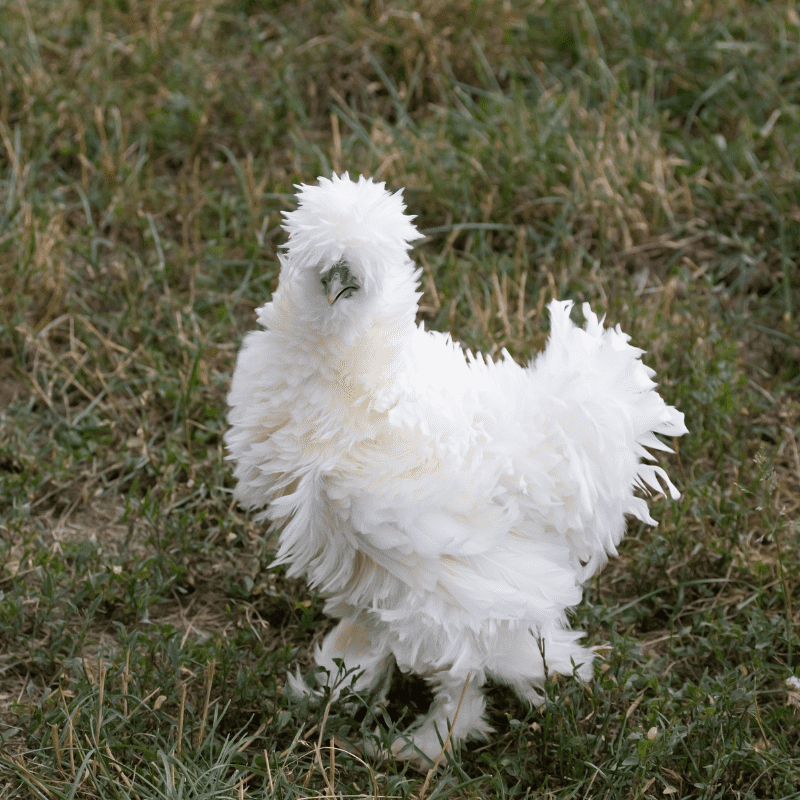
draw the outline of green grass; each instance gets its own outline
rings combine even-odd
[[[0,798],[426,797],[431,798],[800,798],[800,698],[785,682],[800,669],[800,20],[792,1],[569,0],[399,3],[142,0],[6,0],[0,11]],[[467,747],[428,780],[405,765],[360,756],[363,740],[390,740],[426,702],[415,682],[397,679],[388,709],[371,709],[363,699],[311,708],[283,695],[286,670],[310,667],[310,649],[327,629],[319,598],[269,565],[274,544],[232,501],[232,479],[224,459],[225,393],[239,343],[276,282],[281,210],[292,208],[292,185],[336,169],[373,175],[401,188],[426,237],[413,254],[425,270],[421,318],[472,347],[527,358],[546,341],[545,303],[553,296],[588,301],[646,348],[666,398],[684,411],[690,431],[667,466],[684,494],[679,502],[655,502],[656,530],[631,523],[621,554],[590,586],[573,619],[593,645],[610,645],[591,686],[553,677],[542,709],[528,710],[501,686],[491,688],[492,741]]]

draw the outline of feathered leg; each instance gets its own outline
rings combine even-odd
[[[316,677],[322,687],[327,685],[331,687],[333,698],[337,698],[344,686],[349,686],[356,692],[377,692],[375,703],[381,703],[388,690],[393,660],[381,622],[368,612],[362,611],[344,619],[325,637],[322,646],[315,649],[315,663],[326,670],[326,674]],[[306,685],[298,669],[295,675],[288,674],[290,690],[297,695],[319,693]],[[343,664],[344,670],[336,662],[340,660]]]
[[[537,636],[531,630],[518,630],[497,648],[497,656],[488,663],[487,670],[492,677],[509,685],[520,698],[537,707],[545,700],[541,691],[549,674],[574,675],[586,681],[592,680],[594,655],[592,651],[578,643],[584,633],[563,628],[551,627]]]
[[[452,732],[447,750],[452,750],[454,744],[468,737],[485,739],[493,730],[483,716],[486,704],[481,688],[485,676],[471,677],[467,683],[462,676],[454,677],[447,673],[439,673],[427,680],[434,690],[434,700],[429,712],[420,725],[395,741],[391,747],[395,758],[414,761],[420,766],[427,766],[420,754],[433,764],[439,754],[451,728]]]

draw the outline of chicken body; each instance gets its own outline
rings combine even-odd
[[[281,530],[276,563],[289,563],[289,575],[303,575],[326,599],[325,612],[340,621],[317,651],[315,660],[336,678],[335,658],[360,673],[356,688],[383,691],[393,663],[428,679],[436,695],[430,714],[392,748],[399,757],[435,759],[462,698],[451,740],[488,735],[481,686],[491,674],[534,704],[547,671],[592,677],[592,656],[568,625],[565,611],[580,602],[583,583],[615,553],[629,513],[655,525],[635,486],[659,487],[658,474],[674,498],[679,494],[661,468],[640,461],[651,458],[646,448],[669,450],[653,433],[676,436],[686,432],[681,413],[663,403],[637,350],[619,330],[605,329],[585,304],[585,330],[570,322],[570,302],[553,302],[549,307],[552,331],[545,353],[523,368],[506,355],[498,362],[471,356],[445,336],[416,325],[418,273],[405,252],[416,233],[398,198],[370,181],[352,182],[346,176],[301,189],[299,210],[287,215],[289,238],[278,290],[258,316],[264,329],[246,336],[232,381],[227,442],[237,478],[236,498]],[[290,685],[302,692],[304,682],[295,676]],[[351,293],[340,290],[343,278],[351,281]]]

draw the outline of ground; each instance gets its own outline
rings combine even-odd
[[[800,457],[800,198],[800,18],[792,2],[587,0],[279,3],[266,0],[99,0],[95,4],[21,0],[5,5],[0,40],[0,763],[0,797],[412,797],[800,798],[800,698],[791,678],[799,675]],[[318,596],[270,565],[275,540],[232,502],[232,481],[222,444],[227,386],[242,337],[276,284],[281,211],[292,208],[293,184],[345,168],[406,188],[406,201],[425,237],[412,254],[424,269],[420,320],[476,349],[526,360],[545,344],[550,298],[584,300],[632,335],[690,429],[667,464],[684,497],[652,502],[657,530],[631,522],[620,554],[588,587],[572,621],[604,655],[591,685],[553,677],[542,709],[531,711],[500,686],[491,689],[492,741],[467,747],[427,779],[406,765],[365,758],[361,747],[375,735],[385,744],[426,704],[416,683],[398,675],[386,710],[356,698],[328,707],[296,704],[282,692],[287,671],[311,666],[311,649],[329,628]]]

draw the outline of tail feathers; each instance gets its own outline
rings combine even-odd
[[[624,531],[619,511],[630,514],[651,525],[656,525],[643,498],[634,496],[633,490],[638,487],[646,493],[667,491],[672,499],[680,498],[680,493],[663,468],[651,463],[655,458],[651,451],[673,452],[656,434],[674,437],[687,433],[683,414],[665,403],[652,379],[656,373],[639,360],[644,351],[629,344],[630,337],[618,328],[606,328],[587,304],[582,305],[586,323],[582,330],[569,317],[573,303],[554,301],[550,304],[551,334],[546,350],[530,365],[529,376],[537,386],[542,409],[564,434],[560,451],[570,464],[559,473],[574,476],[576,500],[585,495],[591,499],[591,510],[579,501],[581,523],[577,524],[573,515],[566,538],[590,574],[604,564],[609,553],[613,555]]]

